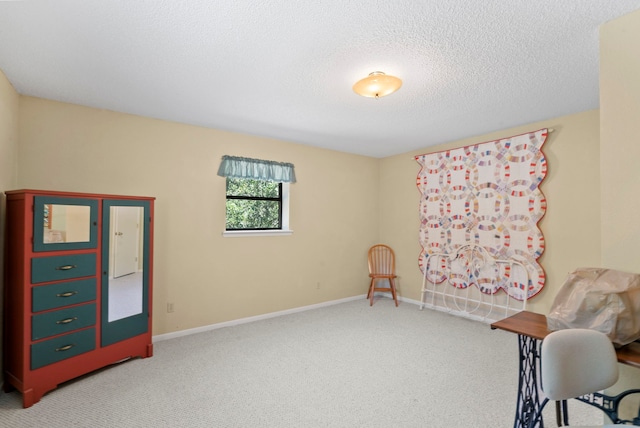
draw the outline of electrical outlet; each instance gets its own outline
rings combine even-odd
[[[320,288],[320,283],[318,280],[316,287],[317,290],[321,289]]]
[[[167,303],[167,313],[173,313],[174,311],[174,303]]]

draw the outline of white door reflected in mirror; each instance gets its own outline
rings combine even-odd
[[[143,256],[142,221],[144,209],[140,207],[130,206],[110,206],[109,280],[108,321],[114,321],[142,313],[143,308]]]

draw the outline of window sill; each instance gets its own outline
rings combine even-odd
[[[224,231],[222,234],[223,237],[238,237],[261,236],[286,236],[294,234],[292,230],[244,230],[242,231]]]

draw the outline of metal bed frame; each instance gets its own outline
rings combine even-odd
[[[450,253],[427,253],[424,265],[420,310],[425,307],[450,313],[467,318],[489,323],[512,315],[526,309],[529,284],[529,272],[523,263],[514,259],[496,259],[484,247],[474,244],[464,244]]]

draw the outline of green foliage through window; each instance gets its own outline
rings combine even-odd
[[[267,181],[226,177],[226,230],[249,230],[282,229],[282,183]]]

